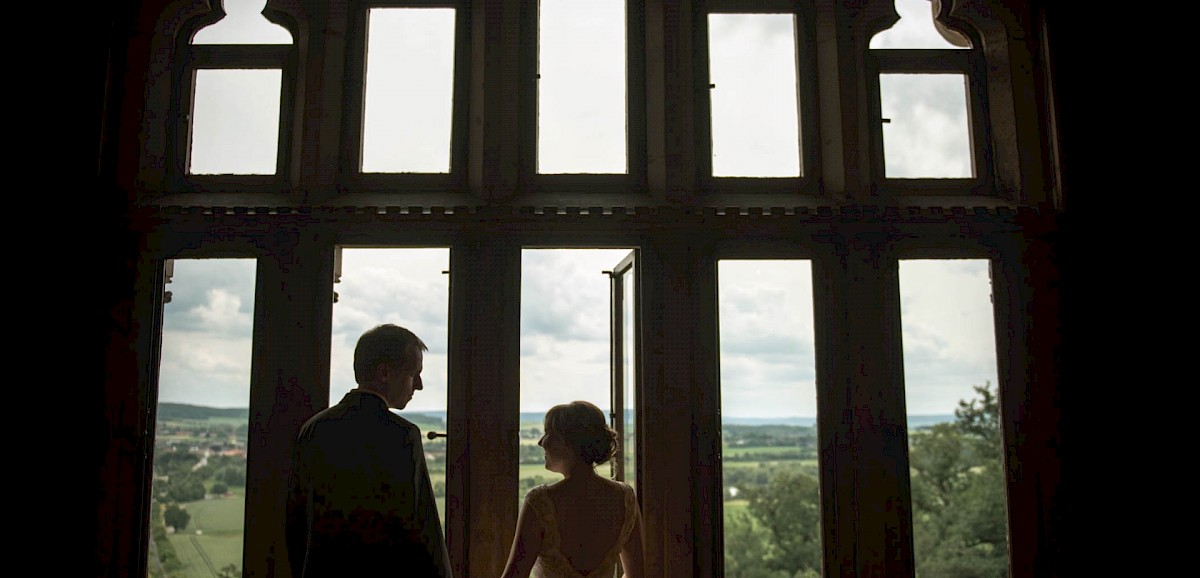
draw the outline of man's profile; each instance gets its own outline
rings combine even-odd
[[[408,329],[385,323],[362,334],[354,351],[354,372],[358,387],[346,394],[339,403],[314,415],[303,425],[296,440],[287,506],[287,544],[294,577],[303,578],[334,576],[364,576],[449,577],[451,572],[418,427],[388,409],[403,409],[422,386],[421,377],[425,344]]]

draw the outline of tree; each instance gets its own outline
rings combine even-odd
[[[190,521],[190,514],[185,510],[174,504],[166,507],[163,515],[165,524],[168,526],[174,527],[177,532],[184,530]]]
[[[155,473],[159,475],[164,475],[173,479],[177,477],[186,476],[191,472],[191,468],[200,461],[200,456],[184,451],[177,451],[170,451],[156,452],[154,459],[153,466]]]
[[[232,466],[221,469],[215,476],[216,479],[230,486],[246,486],[246,476],[244,463],[239,466]]]
[[[768,532],[771,539],[764,560],[766,568],[783,571],[786,577],[814,575],[820,575],[821,565],[819,484],[815,478],[799,471],[781,470],[772,475],[765,487],[747,489],[750,512]]]
[[[215,495],[224,495],[229,491],[227,486],[223,483],[217,482],[212,485],[211,489],[211,493]]]
[[[968,461],[978,464],[998,462],[1002,454],[1002,440],[999,419],[999,408],[998,401],[988,381],[984,386],[972,386],[979,398],[970,400],[960,400],[959,408],[955,410],[956,424],[968,442],[973,455],[968,457]]]
[[[203,500],[206,493],[203,483],[197,479],[187,479],[176,482],[172,482],[167,492],[169,499],[174,502],[183,502]]]
[[[954,577],[1001,578],[1007,576],[1006,518],[1004,504],[1004,478],[998,401],[989,384],[974,387],[977,398],[959,401],[955,422],[935,425],[927,430],[914,432],[910,439],[915,557],[918,573],[927,578]]]
[[[724,527],[725,559],[724,577],[729,578],[791,578],[786,571],[768,568],[765,561],[772,546],[773,539],[771,533],[763,527],[746,511],[726,514]]]

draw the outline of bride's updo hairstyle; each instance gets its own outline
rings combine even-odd
[[[607,425],[603,412],[595,405],[586,401],[576,401],[554,406],[545,415],[545,430],[547,434],[555,434],[561,436],[569,446],[575,450],[584,461],[594,466],[605,463],[614,457],[617,451],[617,443],[618,433]]]

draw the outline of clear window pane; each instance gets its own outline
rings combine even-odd
[[[623,0],[540,0],[539,6],[538,68],[537,172],[543,174],[586,173],[627,173],[626,55],[625,4]]]
[[[969,178],[974,176],[968,109],[968,84],[965,76],[960,74],[880,74],[881,116],[888,121],[883,124],[884,159],[887,178]]]
[[[287,29],[271,22],[261,14],[268,0],[221,0],[225,15],[222,19],[199,30],[192,39],[193,45],[234,44],[292,44],[292,37]]]
[[[629,253],[629,249],[527,249],[522,251],[521,308],[521,359],[519,500],[534,486],[563,479],[561,474],[545,469],[544,453],[537,443],[543,433],[544,414],[552,406],[577,400],[589,401],[600,408],[607,416],[611,414],[610,344],[610,279],[604,272],[609,271]],[[606,476],[611,475],[612,467],[607,463],[596,470]]]
[[[905,260],[900,262],[900,288],[909,450],[912,488],[913,535],[917,576],[930,577],[971,575],[1003,578],[1008,576],[1006,510],[1002,442],[997,395],[996,354],[989,263],[985,260]]]
[[[423,354],[422,388],[402,411],[392,410],[418,426],[425,436],[431,431],[447,433],[446,411],[448,406],[447,369],[449,278],[443,271],[449,270],[449,250],[445,248],[384,249],[378,248],[343,248],[341,254],[341,280],[334,287],[337,297],[333,312],[331,351],[330,404],[336,404],[351,390],[357,387],[354,377],[353,353],[359,337],[368,330],[380,324],[391,323],[408,328],[430,348]],[[445,521],[446,438],[422,440],[441,519]]]
[[[758,576],[817,577],[821,575],[821,543],[812,282],[810,262],[805,260],[720,260],[718,267],[720,346],[725,576]]]
[[[196,71],[195,78],[189,161],[189,173],[197,175],[231,174],[236,175],[276,175],[277,167],[282,70],[276,69],[201,69]]]
[[[241,575],[246,493],[246,448],[249,423],[249,393],[255,274],[254,259],[175,260],[166,290],[169,296],[164,312],[151,498],[151,536],[148,565],[151,576],[211,574],[214,569]]]
[[[720,177],[795,177],[801,175],[797,76],[795,16],[789,14],[709,14],[710,89],[712,132],[712,175]]]
[[[877,34],[870,40],[869,49],[937,49],[970,48],[969,39],[957,32],[944,28],[938,29],[933,18],[933,3],[928,0],[895,0],[895,9],[900,18],[892,27]]]
[[[455,37],[455,10],[448,8],[372,8],[368,14],[368,28],[361,170],[365,173],[448,173],[450,169]]]

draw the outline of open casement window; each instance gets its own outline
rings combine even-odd
[[[978,41],[963,33],[948,28],[933,20],[928,2],[921,0],[897,0],[896,8],[901,17],[898,24],[873,36],[866,58],[870,112],[874,127],[871,144],[876,187],[881,194],[941,195],[991,194],[992,174],[989,129],[986,115],[985,92],[986,65]]]
[[[519,71],[521,82],[519,141],[521,148],[521,174],[529,177],[520,187],[529,193],[602,193],[645,192],[646,186],[644,0],[596,0],[582,3],[572,0],[543,0],[522,14],[523,63],[532,63]]]
[[[519,499],[535,486],[559,481],[564,473],[552,468],[539,442],[545,431],[545,415],[552,407],[577,400],[588,402],[610,418],[610,426],[619,432],[635,433],[632,425],[635,383],[634,368],[633,275],[634,252],[629,248],[572,247],[528,247],[521,251],[521,374],[519,438]],[[619,437],[618,450],[627,445],[630,449],[597,468],[597,473],[632,482],[635,447]]]
[[[265,0],[223,0],[212,11],[188,23],[178,36],[178,58],[173,78],[174,106],[169,156],[171,187],[177,192],[210,192],[221,191],[254,192],[286,190],[292,155],[292,123],[298,52],[293,41],[295,27],[284,13],[264,9]]]
[[[469,66],[467,40],[470,11],[453,0],[377,1],[352,2],[343,98],[344,126],[340,178],[362,192],[443,192],[465,188],[466,176],[467,139],[467,79]]]
[[[637,356],[638,344],[635,265],[636,251],[632,251],[613,268],[610,274],[611,282],[611,389],[612,401],[611,426],[618,432],[619,446],[618,454],[613,462],[613,479],[627,482],[636,489],[639,478],[638,448],[640,444],[637,427],[639,382],[638,360]]]
[[[695,102],[696,118],[695,145],[698,182],[704,192],[812,192],[816,188],[817,155],[813,17],[810,4],[788,0],[705,0],[695,22],[695,66],[699,97]]]

